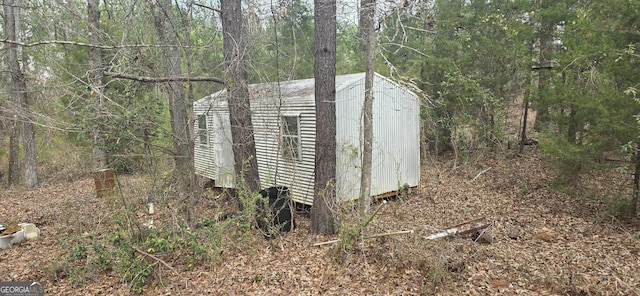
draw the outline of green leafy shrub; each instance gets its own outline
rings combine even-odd
[[[604,202],[607,208],[607,210],[600,214],[595,220],[601,220],[608,216],[611,216],[624,219],[637,218],[637,213],[636,208],[637,198],[625,196],[619,196],[618,198],[614,198],[604,199]]]

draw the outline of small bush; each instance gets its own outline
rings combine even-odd
[[[619,196],[618,198],[608,199],[604,199],[604,202],[607,208],[607,210],[600,214],[597,218],[597,220],[601,220],[608,216],[612,216],[617,218],[628,219],[637,217],[637,213],[636,208],[637,198],[624,196]]]

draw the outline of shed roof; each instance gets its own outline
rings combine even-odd
[[[280,88],[280,95],[284,98],[305,98],[314,96],[315,82],[314,78],[284,81],[279,82]],[[279,95],[276,93],[278,82],[269,82],[267,83],[253,84],[249,85],[251,99],[271,98]],[[365,78],[365,72],[341,75],[335,77],[336,93],[354,83]],[[215,99],[225,94],[227,90],[222,90],[202,99]],[[375,73],[376,77],[386,80],[391,83],[397,84],[396,83],[377,73]]]
[[[280,90],[283,97],[303,97],[314,96],[315,84],[315,78],[309,78],[307,79],[284,81],[280,82]],[[365,73],[363,71],[362,73],[358,73],[336,76],[335,82],[336,84],[336,92],[345,87],[365,77]],[[253,93],[252,97],[260,97],[277,87],[278,82],[269,82],[271,83],[266,83],[250,85],[250,89]]]

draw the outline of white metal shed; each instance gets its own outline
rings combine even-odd
[[[311,205],[313,201],[315,146],[315,118],[314,78],[284,82],[270,83],[250,85],[251,106],[261,187],[284,186],[289,188],[292,199],[298,202]],[[419,119],[420,101],[417,95],[391,80],[376,73],[374,80],[374,94],[373,119],[374,135],[373,148],[372,197],[392,193],[404,186],[414,187],[418,185],[420,177],[419,134]],[[336,134],[337,148],[336,183],[337,197],[341,202],[358,199],[360,186],[362,111],[365,73],[336,76]],[[196,141],[194,150],[196,174],[212,179],[217,187],[234,188],[234,164],[228,107],[224,90],[194,102]]]

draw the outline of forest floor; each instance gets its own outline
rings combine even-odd
[[[615,175],[587,175],[570,194],[558,193],[552,186],[555,172],[544,164],[542,153],[533,146],[520,156],[483,157],[456,168],[451,161],[426,161],[422,168],[421,184],[405,195],[385,203],[375,203],[372,208],[382,207],[367,231],[371,234],[410,230],[414,233],[392,235],[346,243],[317,246],[312,244],[339,238],[346,238],[356,211],[346,210],[336,214],[344,222],[341,235],[323,237],[310,234],[310,217],[303,212],[296,215],[297,229],[266,241],[259,232],[236,216],[217,222],[221,212],[232,207],[229,198],[205,194],[197,202],[198,227],[187,229],[180,221],[185,209],[158,195],[153,229],[147,229],[146,189],[152,185],[142,176],[119,176],[121,194],[96,199],[93,179],[48,185],[29,191],[5,191],[0,194],[0,218],[35,223],[41,231],[40,237],[0,251],[0,281],[38,281],[44,284],[46,295],[126,295],[139,288],[147,295],[546,295],[640,295],[640,224],[637,220],[623,221],[605,214],[608,208],[601,198],[618,186]],[[470,234],[430,240],[425,237],[474,218],[483,219],[490,225],[485,229],[492,241],[475,242]]]

